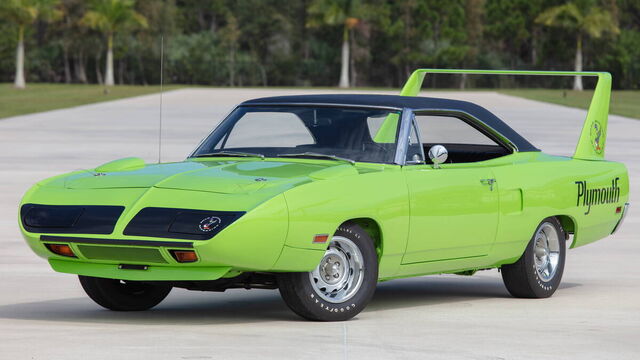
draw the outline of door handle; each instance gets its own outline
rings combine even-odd
[[[481,179],[480,182],[485,185],[489,185],[490,189],[490,191],[493,191],[493,187],[495,182],[496,182],[496,179],[492,178],[488,178],[490,179]]]

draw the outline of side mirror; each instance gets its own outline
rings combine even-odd
[[[433,145],[429,150],[428,155],[434,166],[434,168],[439,168],[441,163],[444,163],[447,159],[448,155],[448,151],[447,150],[444,146],[440,145]]]

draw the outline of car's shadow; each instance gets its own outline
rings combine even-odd
[[[36,320],[41,321],[161,325],[171,324],[194,325],[250,323],[273,321],[300,321],[301,319],[291,312],[281,299],[277,291],[250,290],[232,290],[225,293],[195,293],[179,290],[175,291],[161,304],[152,310],[140,312],[115,312],[102,309],[87,297],[82,297],[0,305],[0,319]],[[412,279],[396,280],[379,284],[373,299],[365,311],[381,311],[405,308],[422,308],[427,309],[431,306],[446,303],[464,302],[511,297],[500,280],[493,278],[421,277]],[[563,283],[560,289],[580,286],[579,284]]]

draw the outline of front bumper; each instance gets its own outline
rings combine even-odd
[[[48,262],[54,270],[58,272],[104,278],[138,281],[175,281],[216,280],[226,275],[231,269],[231,267],[217,266],[160,266],[150,265],[144,270],[133,270],[121,269],[118,264],[98,263],[93,263],[84,261],[55,259],[51,258]]]
[[[231,266],[199,261],[192,263],[179,263],[170,255],[170,250],[194,250],[193,242],[157,240],[141,240],[63,236],[41,235],[38,243],[31,245],[46,248],[46,244],[62,244],[70,246],[76,257],[65,257],[49,253],[47,257],[50,264],[55,271],[86,276],[127,280],[164,281],[215,280],[225,276],[231,270]]]

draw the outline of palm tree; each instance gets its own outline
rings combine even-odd
[[[605,33],[618,34],[620,31],[618,27],[617,22],[611,11],[597,6],[592,6],[587,9],[582,9],[570,2],[566,4],[553,7],[546,10],[537,17],[536,22],[546,26],[563,28],[575,34],[576,38],[576,49],[574,67],[575,71],[582,71],[583,67],[583,58],[582,54],[583,40],[585,35],[595,38],[599,38]],[[583,90],[582,77],[577,75],[574,80],[574,90]]]
[[[113,51],[113,42],[114,34],[119,31],[125,31],[140,27],[145,28],[148,26],[146,18],[134,10],[135,0],[93,0],[90,4],[89,8],[90,10],[86,12],[81,20],[81,23],[91,28],[104,33],[107,38],[107,58],[105,76],[105,86],[114,86]]]
[[[59,12],[54,8],[60,0],[2,0],[0,3],[0,16],[15,24],[18,28],[18,42],[16,52],[16,68],[14,84],[16,88],[22,89],[26,87],[24,72],[24,35],[26,27],[34,23],[39,18],[45,20],[51,20],[59,16]]]
[[[327,25],[332,26],[339,25],[343,25],[343,34],[341,54],[341,69],[339,87],[344,88],[349,87],[350,42],[350,35],[351,31],[360,21],[358,15],[362,9],[358,0],[313,0],[309,8],[309,12],[312,16],[309,21],[308,26],[313,27],[317,27],[321,25]]]

